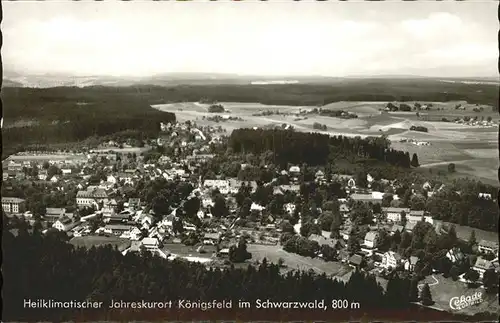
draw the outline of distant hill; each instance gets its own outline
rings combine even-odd
[[[2,87],[24,87],[24,84],[20,82],[15,81],[7,79],[3,79],[5,80],[2,80]]]
[[[277,77],[245,76],[225,74],[185,73],[175,73],[171,74],[162,74],[145,77],[125,77],[103,76],[80,76],[56,74],[32,75],[4,75],[4,86],[13,87],[28,87],[39,88],[62,87],[114,86],[121,87],[140,85],[167,86],[186,85],[241,85],[250,84],[254,82],[262,82],[277,83],[291,81],[298,83],[321,83],[340,82],[341,78],[319,77]]]
[[[165,73],[144,77],[120,76],[94,75],[74,75],[58,73],[34,74],[25,74],[8,70],[4,71],[3,80],[5,87],[32,87],[36,88],[67,87],[110,86],[122,87],[140,85],[168,86],[185,85],[243,85],[247,84],[262,85],[271,85],[291,83],[311,84],[336,84],[361,80],[426,80],[424,79],[435,80],[439,77],[430,77],[415,75],[400,75],[396,74],[378,75],[365,75],[341,77],[309,76],[298,76],[294,75],[276,76],[245,75],[218,73]],[[462,78],[446,77],[446,79],[453,80],[475,80],[482,81],[486,80],[490,81],[494,80],[498,81],[498,78],[490,77],[479,77],[475,78],[471,77]]]

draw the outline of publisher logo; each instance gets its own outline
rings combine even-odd
[[[482,292],[477,292],[472,295],[468,296],[463,295],[459,297],[454,297],[450,299],[449,305],[451,309],[456,310],[460,310],[471,306],[483,302],[482,296]]]

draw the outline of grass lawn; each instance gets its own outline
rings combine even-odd
[[[455,148],[454,145],[448,142],[433,142],[428,146],[418,146],[412,143],[398,142],[391,142],[391,147],[398,150],[408,151],[412,156],[414,152],[417,153],[420,164],[423,165],[428,163],[449,162],[454,162],[462,160],[467,160],[472,158],[464,152],[460,150]],[[409,136],[401,135],[404,137],[409,138]]]
[[[454,224],[457,235],[457,237],[461,239],[466,241],[469,239],[471,231],[474,230],[476,236],[476,240],[479,241],[482,239],[498,242],[499,241],[497,232],[494,232],[482,230],[475,228],[474,228],[467,226],[460,226],[460,225],[447,222],[442,222],[446,226],[450,226]],[[434,220],[435,224],[442,221],[438,220]]]
[[[293,253],[289,253],[283,250],[281,246],[278,245],[274,246],[249,244],[247,250],[252,253],[252,261],[256,260],[260,261],[265,258],[272,263],[278,263],[279,259],[282,258],[288,270],[314,270],[315,272],[322,273],[344,279],[351,270],[351,268],[339,262],[326,262],[321,259],[304,257]]]
[[[500,314],[500,308],[498,304],[498,295],[486,295],[483,289],[479,287],[477,288],[469,288],[466,284],[459,281],[454,281],[450,278],[445,278],[441,275],[434,275],[439,282],[438,284],[430,285],[436,281],[430,276],[420,283],[429,283],[432,297],[435,303],[434,306],[435,306],[447,311],[454,311],[449,307],[450,299],[454,297],[469,296],[477,292],[481,292],[483,295],[483,302],[461,310],[455,311],[461,314],[473,315],[473,314],[487,311]]]
[[[164,244],[163,251],[181,256],[188,256],[204,258],[211,258],[214,251],[216,251],[216,246],[203,246],[203,249],[207,252],[203,253],[196,252],[197,246],[186,246],[182,244],[168,243],[169,244]]]

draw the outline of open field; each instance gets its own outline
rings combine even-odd
[[[482,239],[498,242],[499,241],[498,234],[495,232],[486,231],[475,228],[474,228],[467,226],[460,226],[460,225],[447,222],[445,222],[438,220],[434,220],[435,224],[439,223],[443,223],[445,226],[449,226],[454,225],[456,230],[457,236],[459,239],[466,240],[466,241],[469,239],[471,231],[474,230],[475,232],[476,240],[479,241]]]
[[[139,154],[151,150],[151,147],[139,147],[119,148],[114,147],[106,148],[94,149],[91,151],[98,153],[105,153],[110,152],[122,154],[133,153]]]
[[[497,184],[496,175],[498,164],[498,126],[488,127],[471,126],[441,121],[444,116],[450,120],[456,117],[472,116],[491,117],[498,123],[498,113],[494,112],[491,107],[483,105],[477,106],[485,109],[481,112],[472,112],[476,106],[460,101],[442,103],[436,102],[426,102],[434,104],[432,110],[419,112],[419,116],[414,112],[383,112],[379,110],[386,106],[386,102],[347,102],[343,101],[328,104],[322,107],[323,109],[347,111],[358,115],[358,119],[347,119],[322,116],[316,114],[298,115],[301,110],[311,110],[317,106],[304,106],[266,105],[259,103],[240,103],[230,102],[222,103],[228,112],[219,114],[242,118],[244,121],[227,121],[218,123],[202,119],[216,114],[207,112],[207,105],[191,102],[154,105],[156,109],[175,113],[179,121],[191,120],[202,126],[221,126],[228,134],[233,130],[239,128],[276,126],[285,124],[293,126],[297,131],[316,132],[332,135],[361,136],[359,137],[386,135],[391,142],[393,148],[418,154],[420,165],[445,171],[448,163],[456,163],[457,175],[473,176]],[[403,139],[430,142],[429,146],[418,146],[413,143],[399,141]],[[408,130],[413,125],[428,127],[428,133]],[[314,122],[328,126],[326,131],[319,131],[313,128]],[[254,115],[267,111],[279,111],[281,114],[265,115]],[[457,103],[465,106],[467,110],[455,110]],[[405,102],[411,106],[415,102]]]
[[[207,252],[203,253],[196,252],[197,247],[193,246],[186,246],[182,244],[169,243],[164,245],[162,249],[164,252],[174,254],[180,257],[193,257],[200,258],[211,259],[212,255],[217,249],[213,246],[204,246],[203,249]]]
[[[85,160],[88,158],[84,155],[68,154],[38,154],[36,155],[13,155],[9,156],[6,160],[11,161],[9,160],[16,161],[37,161],[60,160]]]
[[[326,262],[320,259],[305,257],[284,251],[280,245],[263,245],[249,244],[246,249],[252,253],[252,261],[256,260],[261,261],[265,258],[272,263],[277,263],[281,257],[289,270],[303,270],[305,271],[312,270],[319,273],[324,273],[328,275],[336,277],[343,280],[347,280],[350,276],[351,268],[339,262]]]
[[[432,297],[436,308],[440,308],[447,311],[453,311],[459,313],[470,315],[486,311],[500,314],[500,308],[498,304],[498,295],[487,295],[482,287],[474,288],[469,288],[465,283],[458,281],[454,281],[450,278],[445,278],[441,275],[432,275],[436,278],[434,279],[430,275],[423,281],[421,283],[427,282],[430,287]],[[470,296],[477,292],[481,292],[483,301],[482,303],[465,308],[461,310],[454,310],[450,308],[450,299],[454,297]],[[437,279],[438,283],[435,283],[435,279]]]
[[[499,186],[498,171],[499,163],[497,158],[469,158],[468,159],[456,160],[457,159],[447,162],[438,162],[421,166],[419,170],[422,171],[430,171],[434,173],[446,173],[450,179],[467,177],[479,180],[486,184],[495,186]],[[448,165],[451,161],[455,164],[455,173],[451,174],[448,173]]]

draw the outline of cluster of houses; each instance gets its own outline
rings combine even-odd
[[[327,245],[338,250],[338,260],[345,263],[354,268],[362,268],[371,262],[373,268],[380,270],[390,270],[399,268],[412,272],[420,258],[414,256],[404,257],[398,253],[393,251],[380,252],[377,248],[377,241],[379,238],[379,232],[374,230],[367,232],[360,246],[362,250],[353,255],[349,255],[346,249],[349,236],[348,230],[341,232],[341,238],[334,239],[324,235],[312,234],[308,239],[316,242],[320,245]],[[499,248],[498,243],[482,239],[477,243],[477,250],[480,254],[471,268],[479,273],[480,280],[487,269],[493,269],[498,272],[500,269],[498,256],[488,261],[484,255],[497,255]],[[469,258],[458,248],[454,247],[447,251],[446,256],[452,263],[459,263]],[[393,235],[397,230],[401,232],[406,228],[396,224],[388,227],[389,234]],[[408,223],[415,223],[421,220],[421,218],[411,218]],[[432,223],[432,219],[425,217],[426,222]],[[389,210],[386,209],[385,212],[395,212],[395,209]],[[323,255],[319,254],[320,258]]]
[[[410,143],[419,146],[427,146],[431,145],[430,142],[425,141],[421,141],[410,138],[404,138],[400,139],[400,142],[406,143]]]
[[[174,208],[170,214],[163,214],[159,217],[148,210],[146,203],[137,197],[126,199],[118,193],[122,187],[133,187],[141,179],[153,180],[159,178],[191,182],[196,188],[187,199],[198,197],[202,203],[197,215],[200,220],[212,219],[211,208],[215,205],[211,193],[216,190],[230,201],[244,184],[254,191],[258,188],[256,181],[242,181],[235,178],[209,179],[193,178],[192,173],[205,162],[214,158],[209,146],[214,139],[209,138],[210,131],[183,124],[162,124],[163,133],[157,141],[158,146],[170,145],[175,141],[182,149],[181,157],[164,155],[154,162],[146,163],[140,155],[136,159],[136,168],[116,170],[117,153],[90,153],[83,162],[78,159],[50,161],[49,165],[55,165],[62,170],[56,181],[42,177],[46,169],[31,162],[8,161],[7,171],[23,174],[26,167],[38,167],[38,180],[49,180],[56,185],[61,181],[74,183],[78,190],[75,199],[75,205],[80,210],[93,210],[88,214],[79,212],[69,213],[63,208],[47,207],[44,219],[54,229],[66,232],[73,237],[83,239],[88,236],[105,236],[123,239],[130,242],[125,252],[145,250],[155,253],[162,257],[169,257],[169,252],[162,246],[166,243],[182,243],[173,226],[178,217]],[[392,251],[381,253],[377,250],[378,229],[382,224],[390,234],[405,230],[411,233],[417,222],[423,220],[434,225],[434,220],[422,210],[414,210],[406,208],[387,207],[382,209],[385,220],[367,232],[361,245],[361,252],[353,256],[341,255],[342,260],[354,266],[358,266],[375,254],[380,260],[374,263],[381,268],[394,268],[402,266],[407,270],[412,270],[418,260],[415,256],[407,259]],[[204,248],[217,251],[219,256],[226,257],[231,244],[242,236],[249,236],[253,239],[276,244],[279,240],[279,220],[270,215],[265,224],[257,230],[236,225],[234,219],[219,219],[216,225],[204,226],[199,245]],[[385,193],[369,189],[374,180],[372,176],[367,175],[368,189],[359,190],[353,177],[349,175],[334,175],[333,179],[343,182],[350,200],[368,203],[381,203]],[[300,193],[299,179],[302,171],[299,166],[292,165],[276,174],[289,177],[290,184],[278,185],[273,182],[273,194]],[[342,250],[349,239],[350,227],[345,224],[340,233],[342,239],[333,239],[314,234],[310,239]],[[16,197],[2,197],[2,209],[9,214],[26,214],[26,201]],[[88,182],[95,165],[103,166],[106,176],[98,183],[90,186]],[[479,252],[492,252],[498,249],[498,245],[482,241],[478,245]],[[346,199],[340,199],[340,212],[347,222],[350,210]],[[319,169],[315,174],[315,181],[320,184],[328,182],[324,172]],[[479,257],[476,268],[489,268],[495,264]],[[183,227],[186,232],[200,233],[196,226],[184,221]],[[462,256],[458,250],[450,250],[447,257],[454,262]],[[251,212],[263,214],[265,207],[252,202]],[[294,203],[286,203],[283,209],[292,215],[296,209]],[[232,215],[236,214],[234,203],[228,203]],[[427,182],[423,188],[431,191],[436,190]],[[402,213],[406,215],[405,226],[401,225]],[[398,195],[393,195],[393,200],[398,200]],[[97,225],[95,219],[101,219]]]
[[[3,181],[12,180],[16,180],[21,181],[27,179],[35,179],[41,181],[49,181],[53,183],[57,183],[62,179],[71,175],[74,171],[75,167],[83,165],[86,159],[78,158],[79,159],[57,160],[59,159],[50,160],[42,159],[38,160],[26,159],[28,160],[19,159],[6,161],[3,166],[3,172],[2,177]],[[43,160],[47,161],[48,164],[57,166],[60,171],[60,174],[49,174],[48,170],[44,166]],[[27,173],[27,169],[37,168],[36,175],[32,176]]]
[[[490,120],[491,121],[485,120],[481,120],[474,118],[473,118],[469,120],[461,119],[456,120],[455,123],[469,126],[484,127],[493,127],[498,126],[498,123],[496,123]]]

